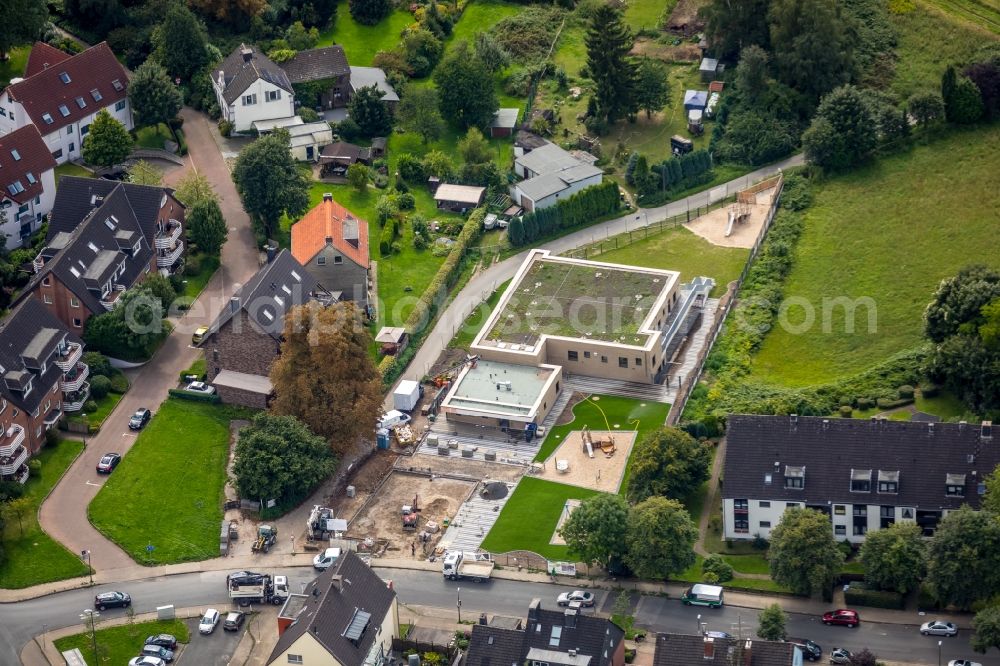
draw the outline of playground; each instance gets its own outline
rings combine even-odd
[[[633,430],[591,431],[585,426],[583,430],[573,430],[566,434],[553,453],[542,463],[534,463],[534,475],[545,480],[610,493],[618,493],[624,476],[626,467],[637,433]]]
[[[781,176],[780,175],[757,184],[738,193],[736,201],[728,205],[705,214],[684,225],[688,229],[713,244],[721,247],[752,248],[756,242],[777,194]]]

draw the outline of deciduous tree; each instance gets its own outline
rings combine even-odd
[[[317,28],[313,27],[308,29],[304,26],[302,21],[296,21],[286,29],[285,39],[291,49],[297,51],[303,51],[311,49],[316,46],[319,38],[319,32]]]
[[[912,523],[896,523],[888,528],[869,533],[860,551],[860,559],[864,566],[866,583],[878,589],[891,590],[904,594],[916,588],[926,571],[926,563],[927,551],[920,527]]]
[[[942,519],[929,546],[928,569],[927,579],[941,602],[967,609],[977,600],[990,598],[1000,591],[1000,520],[994,513],[974,511],[965,504],[961,509],[951,512]]]
[[[595,83],[595,100],[600,114],[610,125],[623,118],[633,116],[639,108],[636,94],[637,84],[637,69],[629,54],[634,44],[634,38],[630,28],[624,21],[621,12],[610,5],[601,5],[594,12],[585,39],[587,51],[587,74]]]
[[[258,413],[251,424],[240,431],[235,450],[233,472],[236,487],[241,497],[254,498],[266,501],[272,499],[285,509],[291,508],[306,497],[314,488],[334,471],[337,461],[324,438],[313,434],[303,423],[293,416],[277,416],[266,413]]]
[[[131,136],[123,124],[109,114],[106,110],[102,109],[98,112],[90,126],[90,129],[82,144],[82,156],[87,163],[97,167],[109,168],[123,162],[132,151],[133,141]]]
[[[925,335],[933,342],[939,343],[950,337],[969,329],[968,323],[979,320],[982,308],[1000,295],[1000,272],[982,265],[972,265],[962,269],[953,277],[941,281],[931,303],[927,307],[924,313]]]
[[[786,625],[787,616],[779,604],[773,603],[763,609],[760,613],[758,618],[759,622],[757,631],[757,635],[764,640],[773,641],[781,641],[785,640],[787,634]]]
[[[767,19],[768,0],[711,0],[699,11],[706,24],[706,34],[721,57],[726,58],[733,58],[748,46],[755,45],[767,48],[770,40]]]
[[[308,209],[309,180],[298,167],[290,152],[288,132],[279,130],[256,141],[241,151],[233,171],[233,178],[247,212],[253,218],[260,242],[276,233],[279,220],[283,214],[296,218]]]
[[[179,78],[185,82],[189,81],[198,71],[208,63],[209,58],[207,46],[208,42],[206,31],[202,23],[183,3],[175,2],[170,5],[161,24],[154,29],[152,36],[155,56],[170,76]]]
[[[768,82],[768,75],[769,55],[761,46],[754,44],[741,49],[740,60],[736,72],[736,88],[742,100],[750,107],[755,107],[757,101],[767,86]]]
[[[388,108],[383,99],[385,93],[374,84],[356,91],[352,96],[349,105],[350,116],[357,124],[363,135],[368,138],[388,135],[392,128],[392,119]]]
[[[326,438],[334,451],[341,454],[354,448],[361,439],[371,439],[374,435],[374,424],[382,410],[381,379],[368,351],[371,345],[371,337],[361,321],[361,314],[353,302],[347,301],[327,307],[314,303],[294,308],[287,314],[280,357],[272,365],[271,378],[276,395],[271,407],[274,413],[296,416],[314,432]]]
[[[711,454],[708,448],[683,431],[672,427],[664,427],[650,433],[637,443],[630,461],[632,469],[628,492],[631,500],[637,502],[652,496],[663,496],[675,499],[684,499],[708,478]]]
[[[201,252],[211,256],[218,256],[228,236],[228,231],[223,214],[216,199],[212,198],[203,198],[195,203],[190,209],[187,216],[187,232],[188,236]]]
[[[560,533],[572,553],[588,564],[597,563],[606,568],[613,557],[624,555],[629,513],[628,505],[619,494],[599,494],[583,501],[571,514],[562,527]]]
[[[491,72],[497,72],[507,67],[510,63],[510,56],[490,32],[483,31],[476,34],[474,45],[476,54]]]
[[[126,170],[128,181],[133,184],[155,186],[162,186],[162,175],[160,171],[150,163],[144,160],[139,160],[129,166]]]
[[[807,158],[810,162],[831,170],[845,170],[858,164],[870,157],[878,144],[877,122],[871,106],[861,91],[853,86],[842,86],[824,97],[809,128],[803,135],[802,140]]]
[[[165,330],[162,324],[164,312],[160,299],[145,286],[141,285],[125,291],[119,298],[117,306],[112,310],[89,318],[86,323],[83,337],[89,349],[114,357],[129,360],[145,360],[152,347],[163,335]]]
[[[481,164],[492,160],[492,151],[488,142],[485,138],[483,134],[478,128],[470,127],[463,138],[458,142],[458,151],[464,161],[468,164]]]
[[[20,536],[24,536],[23,524],[24,520],[30,515],[34,507],[31,498],[25,497],[12,499],[0,505],[0,514],[7,523],[17,522]]]
[[[181,93],[162,66],[150,58],[137,68],[129,81],[128,94],[137,123],[142,126],[155,126],[160,123],[164,123],[176,117],[182,106],[183,102]]]
[[[167,313],[177,296],[176,292],[169,279],[158,273],[151,273],[143,280],[142,284],[143,288],[148,289],[150,293],[159,300],[163,312]]]
[[[0,26],[4,26],[0,33],[0,61],[6,61],[13,46],[30,43],[38,39],[43,28],[48,19],[48,10],[45,0],[4,0],[0,5]]]
[[[837,0],[771,0],[767,12],[771,47],[775,76],[785,84],[807,95],[814,101],[833,89],[850,81],[853,74],[852,42]]]
[[[644,56],[639,62],[636,85],[636,101],[639,109],[645,111],[647,119],[670,104],[670,89],[665,68],[661,62]]]
[[[951,97],[949,121],[960,124],[970,124],[982,119],[984,108],[980,90],[972,80],[965,76],[959,76],[956,81],[954,91]],[[946,102],[946,111],[948,108],[948,102]]]
[[[499,106],[494,87],[493,78],[488,68],[475,54],[466,41],[453,46],[434,72],[434,81],[438,89],[442,116],[447,120],[461,128],[476,127],[486,127],[491,121]]]
[[[925,128],[944,117],[944,106],[940,94],[930,91],[920,93],[916,93],[910,97],[907,103],[909,113],[911,114],[920,126]]]
[[[686,510],[680,502],[662,497],[651,497],[635,505],[629,512],[625,562],[638,577],[651,579],[664,580],[671,575],[684,570],[695,561],[693,546],[699,532],[692,523]]]
[[[419,135],[425,145],[429,142],[439,138],[444,129],[444,121],[440,112],[437,91],[432,88],[424,88],[410,87],[402,97],[397,110],[397,116],[402,127],[407,131],[413,132]]]
[[[360,163],[354,163],[349,166],[347,170],[347,177],[348,181],[358,192],[364,192],[370,179],[370,172],[367,166]]]
[[[354,20],[363,25],[375,25],[391,13],[392,7],[389,0],[349,0],[349,11]]]
[[[407,30],[403,37],[401,45],[403,57],[412,75],[417,78],[427,77],[434,69],[440,60],[443,52],[442,42],[433,34],[427,30],[420,28]]]
[[[977,612],[973,620],[974,634],[971,641],[972,648],[977,652],[984,654],[992,648],[1000,648],[1000,606],[989,606]]]
[[[785,511],[779,524],[772,530],[769,554],[770,573],[775,582],[790,588],[797,594],[810,595],[832,585],[835,576],[845,556],[833,539],[830,520],[825,514],[811,509],[791,508]]]
[[[178,182],[174,194],[177,199],[187,207],[191,207],[200,201],[206,199],[219,200],[206,176],[196,169],[190,169]]]

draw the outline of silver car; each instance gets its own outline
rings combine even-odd
[[[952,637],[957,635],[958,631],[958,627],[953,623],[940,620],[932,620],[922,624],[919,632],[923,635],[947,636]]]
[[[558,606],[569,606],[572,602],[577,602],[584,607],[594,606],[595,600],[594,594],[590,592],[581,590],[577,590],[570,592],[565,592],[560,594],[557,599]]]

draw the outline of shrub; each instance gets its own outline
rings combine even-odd
[[[401,178],[407,181],[413,182],[422,181],[425,176],[424,168],[420,159],[409,153],[403,153],[398,156],[397,163],[397,169]]]
[[[715,576],[718,582],[726,582],[732,580],[734,576],[734,571],[732,566],[724,560],[722,556],[717,554],[713,554],[704,559],[702,570],[705,575],[711,574]]]
[[[877,398],[876,403],[877,407],[884,410],[888,410],[893,409],[913,403],[913,397],[905,399]]]
[[[938,396],[940,392],[940,387],[932,383],[929,382],[925,383],[921,383],[920,386],[921,393],[923,398],[930,398]]]
[[[37,476],[41,469],[41,462],[38,458],[33,458],[28,461],[27,465],[32,476]]]
[[[129,383],[127,377],[121,373],[115,373],[110,379],[110,390],[115,393],[122,394],[128,391],[129,387]]]
[[[98,408],[97,402],[93,400],[89,400],[84,403],[83,408],[84,413],[91,413],[95,412]]]
[[[930,585],[926,583],[919,585],[917,604],[919,610],[936,610],[940,608],[940,603],[936,595]]]
[[[869,409],[874,406],[873,402],[870,398],[866,397],[859,397],[856,401],[859,410],[865,410]]]
[[[198,275],[201,271],[202,264],[201,257],[197,255],[190,255],[186,258],[183,270],[184,275],[191,276]]]
[[[223,119],[218,122],[218,127],[220,134],[224,137],[230,137],[232,133],[234,128],[234,124],[230,121]]]
[[[298,116],[306,123],[316,122],[320,120],[319,114],[312,107],[303,106],[298,109]]]
[[[381,256],[386,257],[393,253],[393,244],[397,231],[397,220],[394,218],[389,218],[386,223],[381,232],[379,244],[379,248]]]
[[[901,399],[913,399],[915,390],[913,386],[909,385],[903,385],[899,387],[898,392]]]
[[[414,210],[415,206],[415,199],[413,195],[408,192],[402,192],[397,196],[396,203],[399,209],[405,211]]]
[[[867,606],[879,608],[896,609],[902,609],[904,600],[903,596],[897,592],[878,590],[870,590],[857,583],[852,583],[845,592],[845,601],[848,605]]]
[[[752,547],[757,550],[763,551],[768,549],[769,545],[768,541],[758,533],[754,535],[752,543]]]
[[[115,372],[109,360],[105,356],[98,352],[91,351],[83,353],[82,360],[84,364],[88,365],[91,376],[99,375],[109,377],[113,376]]]
[[[387,175],[381,173],[375,172],[372,178],[372,182],[376,188],[383,189],[387,187],[389,183]]]
[[[844,418],[851,418],[853,414],[853,408],[849,405],[842,405],[839,409],[840,416]]]
[[[103,398],[110,392],[111,380],[105,376],[96,376],[91,378],[90,383],[90,393],[92,397],[98,400]]]

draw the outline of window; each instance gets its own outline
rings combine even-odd
[[[101,94],[98,89],[94,89],[90,91],[90,93],[95,102],[101,101],[103,98]]]
[[[54,121],[52,117],[49,113],[44,113],[42,116],[43,121],[47,124],[53,124]]]
[[[51,285],[51,281],[50,277],[47,276],[43,278],[42,282],[43,286],[49,286]]]
[[[790,489],[802,489],[804,486],[805,466],[792,466],[786,465],[784,475],[784,487]]]
[[[81,136],[86,136],[89,132],[89,124],[87,125],[81,126]]]
[[[845,505],[834,505],[834,515],[846,515],[846,509]]]
[[[555,647],[559,646],[560,641],[561,637],[562,627],[557,625],[551,628],[550,640],[549,641],[549,646]]]
[[[67,117],[70,115],[70,111],[67,105],[63,104],[58,107],[59,111],[63,117]]]
[[[867,516],[867,505],[853,505],[853,515],[857,517],[863,516]]]
[[[836,536],[846,536],[846,525],[835,525],[834,529]]]
[[[343,263],[343,257],[339,255],[335,255],[337,256],[334,256],[334,264],[338,264],[338,265]]]
[[[867,530],[867,524],[854,523],[852,532],[854,536],[862,536],[866,534]]]
[[[898,492],[899,475],[899,471],[889,471],[879,470],[878,475],[878,493],[895,494]]]
[[[317,257],[317,262],[316,260],[317,265],[321,265],[321,266],[326,264],[326,257],[320,256],[321,257]]]
[[[123,85],[119,79],[116,79],[112,81],[112,85],[116,91],[120,91],[124,90],[124,86]]]
[[[587,359],[591,358],[591,352],[589,351],[585,351],[584,354],[584,358]]]
[[[71,153],[75,151],[75,143],[70,143],[69,148],[69,152],[71,152]]]
[[[257,94],[251,94],[243,96],[243,105],[246,106],[255,105],[257,102]]]
[[[16,195],[20,193],[24,192],[24,188],[20,181],[14,181],[14,183],[10,184],[7,188],[11,195]]]
[[[81,96],[80,96],[75,99],[77,106],[81,109],[87,108],[86,107],[86,103],[85,99]]]
[[[73,318],[72,323],[73,321],[73,326],[76,328],[81,328],[82,326],[82,322],[80,318]]]
[[[635,360],[635,366],[637,367],[641,367],[642,365],[642,358],[638,357],[636,357]]]
[[[618,362],[618,366],[621,368],[628,368],[628,361],[627,357],[619,357]]]
[[[760,521],[759,526],[762,529],[769,529],[771,526],[771,522],[769,521]]]
[[[871,470],[859,470],[851,469],[851,483],[850,488],[851,492],[870,492],[871,488]]]
[[[61,148],[56,151],[53,152],[52,155],[54,159],[58,159],[62,158],[63,154],[63,150]]]
[[[115,107],[115,111],[121,111],[125,109],[126,105],[126,100],[121,100],[116,103]]]
[[[603,363],[607,363],[608,361],[608,357],[604,355],[602,355],[601,358],[601,362]]]
[[[946,474],[946,496],[953,497],[964,497],[965,493],[966,476],[963,474]]]
[[[748,499],[734,499],[734,510],[738,512],[744,512],[748,511]]]
[[[946,495],[956,497],[964,497],[964,487],[955,485],[948,485],[946,488]]]
[[[65,84],[71,83],[71,79],[67,72],[64,71],[60,73],[59,77],[61,81]]]
[[[277,101],[281,99],[281,90],[275,90],[273,91],[267,91],[265,94],[265,99],[269,102],[273,101]]]
[[[749,521],[744,518],[742,519],[734,519],[734,531],[738,533],[749,533]]]
[[[12,156],[15,161],[20,161],[21,157],[19,153],[16,149],[13,149],[10,151]]]
[[[771,504],[770,501],[760,501],[759,503],[759,507],[762,508],[770,508]]]
[[[572,350],[568,351],[568,360],[573,361],[577,361],[579,360],[578,353],[579,352]]]
[[[293,664],[302,664],[304,663],[302,655],[288,654],[287,659],[288,663]]]
[[[38,181],[37,180],[33,174],[33,173],[29,172],[26,174],[26,178],[29,184],[34,184]]]
[[[799,508],[799,505],[800,506],[798,502],[786,502],[786,509],[795,508]]]
[[[43,300],[45,304],[53,304],[52,296],[48,294],[44,294],[46,295],[43,295]]]

